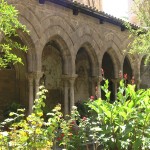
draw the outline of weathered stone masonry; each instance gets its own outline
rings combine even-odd
[[[38,0],[27,0],[23,1],[17,0],[10,0],[9,2],[15,6],[19,11],[19,18],[22,23],[26,25],[28,30],[30,30],[30,35],[20,32],[18,33],[21,41],[29,47],[27,54],[19,54],[24,59],[25,66],[17,65],[10,69],[0,70],[0,109],[2,110],[13,101],[21,103],[24,106],[31,112],[33,101],[37,96],[38,88],[41,81],[42,80],[49,92],[47,96],[46,104],[48,109],[53,107],[58,103],[62,104],[64,113],[68,113],[71,107],[76,101],[88,99],[91,95],[95,95],[95,88],[102,80],[101,68],[103,68],[105,77],[109,79],[110,83],[110,90],[113,91],[112,99],[115,99],[115,93],[117,90],[119,72],[128,73],[129,77],[128,76],[129,83],[133,75],[138,86],[142,83],[146,87],[150,87],[150,77],[148,76],[149,72],[146,72],[146,75],[140,75],[140,70],[144,72],[143,64],[144,56],[130,55],[124,52],[129,42],[128,37],[128,30],[123,30],[117,25],[103,21],[91,16],[79,12],[75,16],[72,9],[47,1],[43,4],[40,4]],[[101,92],[98,88],[98,96],[101,96]]]

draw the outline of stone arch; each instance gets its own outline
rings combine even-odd
[[[25,5],[22,5],[21,3],[14,1],[9,2],[14,5],[19,12],[19,18],[20,22],[26,26],[29,31],[29,36],[27,33],[23,33],[25,32],[19,30],[18,33],[20,37],[28,47],[29,49],[27,53],[28,63],[28,70],[29,72],[36,71],[37,69],[38,60],[37,62],[38,55],[38,51],[35,50],[38,50],[37,43],[39,43],[39,38],[41,34],[41,30],[40,22],[36,15]]]
[[[88,24],[84,24],[80,26],[79,27],[76,31],[75,33],[75,37],[78,38],[74,40],[74,44],[75,43],[82,41],[79,39],[86,37],[86,36],[90,38],[91,42],[90,40],[90,44],[92,42],[94,42],[92,43],[97,45],[97,49],[95,49],[95,51],[102,50],[103,45],[104,41],[100,34],[99,35],[99,31],[98,31],[94,28],[92,27]]]
[[[68,37],[67,34],[59,27],[55,26],[50,28],[49,33],[48,31],[44,34],[47,36],[42,37],[43,40],[41,41],[45,40],[45,46],[43,46],[44,48],[42,52],[41,58],[41,62],[42,72],[44,72],[45,83],[45,87],[47,88],[49,92],[47,94],[46,104],[49,108],[53,108],[57,103],[59,103],[63,106],[61,107],[64,108],[64,86],[62,78],[63,80],[64,75],[71,75],[71,63],[72,65],[71,58],[71,53],[67,44],[70,44],[69,42],[70,42]]]
[[[37,14],[35,14],[26,6],[19,3],[20,4],[14,3],[16,4],[12,4],[17,8],[15,9],[19,10],[19,19],[21,22],[22,23],[26,25],[28,30],[30,30],[30,34],[32,39],[35,44],[38,38],[39,39],[41,35],[42,31],[41,26],[41,24],[39,20],[36,15]]]
[[[72,57],[73,49],[73,45],[72,41],[68,35],[61,27],[57,26],[52,26],[54,27],[49,27],[43,34],[43,35],[40,40],[39,45],[39,50],[38,57],[39,55],[38,61],[39,59],[38,69],[41,70],[41,62],[40,64],[41,60],[42,54],[43,49],[46,44],[47,43],[52,40],[56,41],[56,43],[60,46],[60,50],[62,54],[64,61],[65,64],[64,64],[66,71],[63,72],[66,74],[71,74],[72,72]]]
[[[84,45],[83,44],[83,48],[82,46],[78,51],[77,55],[76,56],[75,64],[77,77],[75,81],[75,102],[76,102],[88,99],[92,93],[92,81],[91,83],[92,79],[92,65],[91,58],[88,52],[88,51]]]
[[[26,71],[31,72],[35,72],[37,67],[36,65],[37,59],[36,54],[35,47],[34,43],[33,43],[31,38],[28,34],[23,32],[24,31],[18,30],[19,39],[20,37],[21,39],[25,45],[26,45],[28,49],[26,54],[27,56],[27,65],[28,63],[27,67],[28,65],[28,70]]]
[[[81,47],[85,48],[90,58],[92,66],[92,75],[94,76],[98,76],[99,74],[99,66],[100,62],[99,59],[100,55],[100,51],[98,46],[96,42],[95,42],[93,38],[88,35],[84,35],[83,38],[82,36],[78,42],[77,40],[74,46],[74,57],[75,59],[78,51]]]
[[[126,74],[127,74],[126,84],[130,84],[131,82],[132,76],[134,75],[133,64],[130,56],[128,55],[127,54],[124,58],[123,65],[123,75]]]
[[[42,57],[42,71],[44,74],[43,78],[44,80],[44,84],[46,88],[47,90],[48,88],[48,92],[46,96],[47,97],[45,103],[46,101],[46,104],[47,108],[51,109],[56,105],[59,103],[63,105],[63,92],[62,77],[64,73],[63,72],[63,58],[61,48],[60,46],[55,39],[57,38],[55,36],[55,38],[50,40],[45,46],[43,50]]]
[[[119,58],[119,54],[118,56],[117,53],[114,49],[108,49],[107,53],[111,56],[114,66],[114,78],[117,78],[120,70],[121,68],[121,62]]]
[[[114,68],[114,78],[117,78],[118,76],[118,74],[122,67],[122,61],[121,61],[123,57],[122,52],[121,54],[120,49],[117,44],[113,41],[108,41],[103,48],[103,53],[102,57],[105,53],[106,51],[110,56],[112,60]]]
[[[105,37],[104,40],[105,38],[105,42],[109,42],[109,44],[116,43],[115,44],[119,49],[119,50],[121,54],[122,47],[122,43],[123,43],[119,37],[118,36],[118,35],[111,31],[111,32],[106,33],[104,37]],[[111,43],[111,42],[112,42],[113,43]]]
[[[91,95],[95,95],[95,86],[97,85],[97,81],[94,79],[98,79],[99,75],[99,62],[100,52],[98,44],[96,42],[93,37],[85,32],[84,31],[83,36],[77,38],[80,40],[76,40],[74,46],[74,50],[75,68],[75,72],[78,76],[75,81],[75,101],[84,100],[88,99]]]
[[[124,62],[125,58],[127,58],[130,64],[132,72],[132,75],[136,77],[134,78],[138,78],[140,69],[139,66],[139,60],[138,62],[139,58],[138,55],[128,54],[130,53],[124,55],[122,65]]]
[[[57,12],[53,13],[52,11],[52,14],[48,14],[47,16],[42,18],[41,20],[41,24],[43,28],[44,33],[50,26],[60,26],[68,35],[73,32],[74,32],[75,29],[72,24],[68,21],[67,20],[67,19],[63,17],[58,13],[57,15]]]
[[[111,92],[110,98],[112,103],[114,101],[116,97],[115,95],[117,91],[117,79],[120,71],[122,67],[121,62],[121,60],[123,56],[121,52],[121,42],[118,37],[114,37],[116,36],[112,33],[108,33],[110,34],[106,34],[105,38],[105,42],[103,48],[103,54],[101,60],[101,65],[104,71],[104,77],[108,78],[109,82],[109,89]],[[101,95],[102,99],[105,99],[105,94],[101,89]],[[104,81],[103,82],[102,80],[101,85],[104,85]]]
[[[145,89],[150,87],[150,82],[147,81],[150,81],[150,63],[146,64],[145,64],[144,60],[145,62],[146,56],[147,55],[143,55],[140,62],[140,79],[141,81],[140,88],[144,88]]]
[[[111,91],[110,99],[112,103],[115,99],[115,92],[113,80],[115,80],[116,77],[115,76],[116,68],[115,63],[115,59],[113,59],[112,54],[112,50],[110,49],[104,53],[102,60],[102,64],[101,66],[102,70],[102,74],[103,78],[107,79],[109,82],[108,90]],[[104,99],[106,99],[105,94],[103,90],[101,90],[101,95],[102,99],[106,100]],[[105,82],[103,79],[101,83],[100,83],[102,87],[105,83]]]

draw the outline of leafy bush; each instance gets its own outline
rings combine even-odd
[[[145,90],[141,89],[142,90],[135,91],[135,85],[128,85],[126,88],[123,81],[123,79],[120,83],[120,85],[119,90],[117,94],[117,99],[113,104],[109,103],[110,99],[110,93],[107,91],[108,87],[108,82],[107,80],[103,88],[106,92],[106,95],[107,101],[99,99],[95,101],[88,103],[88,106],[97,113],[97,117],[95,119],[95,126],[91,127],[91,129],[95,134],[92,135],[94,139],[100,143],[100,145],[102,145],[104,149],[113,150],[126,150],[131,149],[135,150],[140,149],[146,150],[150,149],[150,89]]]
[[[23,25],[19,22],[18,17],[19,12],[16,10],[14,6],[8,4],[7,1],[3,0],[0,0],[0,68],[5,68],[11,64],[22,63],[23,63],[21,59],[15,53],[15,49],[17,49],[21,51],[26,52],[27,50],[27,46],[23,45],[18,42],[14,41],[13,38],[18,38],[18,31],[20,30],[28,34],[29,32],[24,25]]]
[[[56,149],[58,146],[67,150],[87,150],[92,149],[96,150],[98,148],[98,144],[102,149],[109,150],[138,150],[136,149],[146,150],[150,149],[150,112],[150,89],[145,90],[141,90],[135,91],[135,85],[128,85],[126,88],[123,79],[120,83],[119,90],[117,94],[117,99],[114,103],[110,103],[110,93],[108,90],[108,81],[106,81],[105,85],[102,87],[106,93],[106,100],[99,99],[97,100],[91,100],[87,103],[83,103],[86,105],[85,108],[90,111],[88,116],[82,116],[82,118],[74,105],[70,114],[70,115],[63,116],[61,112],[61,106],[57,105],[51,112],[47,114],[47,120],[44,119],[43,107],[45,106],[44,99],[46,98],[45,93],[48,91],[43,88],[45,87],[40,87],[39,98],[35,100],[33,108],[33,112],[27,116],[24,115],[24,109],[18,109],[16,113],[10,113],[10,117],[1,123],[0,138],[0,149],[22,149],[26,150],[27,149],[31,150],[38,149]],[[10,125],[7,130],[3,127]],[[93,144],[92,148],[91,149],[90,144]],[[89,109],[86,108],[88,105]]]
[[[26,116],[24,115],[25,109],[18,109],[17,112],[12,112],[8,115],[11,116],[3,122],[1,123],[0,138],[0,149],[11,149],[15,150],[22,149],[32,149],[30,150],[37,149],[54,149],[58,146],[62,147],[68,150],[72,150],[77,148],[80,149],[80,148],[85,141],[85,125],[86,123],[85,118],[81,119],[76,107],[74,106],[70,115],[65,116],[64,120],[63,115],[61,112],[61,107],[59,104],[49,113],[46,115],[48,116],[46,120],[43,112],[43,109],[45,106],[44,100],[46,99],[45,92],[46,94],[47,90],[46,91],[42,85],[40,88],[39,97],[39,99],[36,99],[34,103],[33,110],[33,111],[30,115]],[[79,125],[78,127],[77,122],[78,120]],[[7,125],[7,129],[6,131],[6,127]]]

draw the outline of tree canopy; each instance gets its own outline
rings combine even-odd
[[[130,52],[133,53],[146,54],[147,56],[147,62],[150,61],[150,1],[148,0],[134,0],[132,10],[133,13],[136,14],[136,17],[139,28],[135,29],[133,29],[131,25],[128,26],[130,33],[131,33],[130,38],[133,39],[131,43],[129,44]]]
[[[18,33],[17,35],[18,30],[23,30],[21,31],[29,33],[24,25],[21,24],[18,19],[18,14],[19,14],[17,10],[16,10],[14,6],[10,5],[4,0],[0,0],[0,68],[4,68],[11,63],[15,64],[16,63],[22,63],[22,62],[21,58],[17,57],[17,56],[14,52],[15,49],[18,49],[22,51],[26,51],[27,49],[27,47],[19,43],[14,41],[12,37],[18,37]]]

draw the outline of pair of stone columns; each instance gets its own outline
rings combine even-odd
[[[28,73],[27,76],[29,84],[28,83],[29,89],[29,114],[33,113],[32,112],[32,108],[34,103],[34,99],[37,98],[38,98],[37,92],[38,94],[39,90],[39,84],[40,80],[43,75],[43,73],[41,72],[30,72],[32,73]]]
[[[76,75],[69,76],[67,75],[63,75],[62,79],[64,80],[64,114],[68,114],[71,110],[71,108],[75,105],[75,101],[74,96],[75,98],[74,91],[74,84],[76,79],[78,75],[74,74]],[[70,106],[69,103],[69,97],[70,99]],[[69,106],[71,107],[68,107]]]
[[[74,91],[74,87],[75,81],[78,76],[79,75],[74,74],[76,75],[70,76],[66,75],[62,75],[64,76],[62,77],[64,81],[64,113],[67,114],[71,111],[72,106],[76,105],[75,104],[75,101],[74,96],[75,98]],[[95,89],[95,82],[97,86],[97,93],[94,94],[98,97],[97,98],[101,97],[101,94],[100,83],[103,79],[102,76],[97,76],[99,77],[93,77],[92,83],[93,81],[93,89]],[[69,101],[70,98],[70,103]]]

